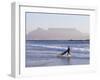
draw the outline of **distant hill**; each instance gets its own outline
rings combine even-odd
[[[89,39],[89,35],[84,33],[82,33],[79,31],[75,29],[71,28],[65,29],[67,28],[49,28],[48,30],[44,30],[44,29],[39,28],[35,30],[30,32],[27,34],[26,35],[26,39],[29,40],[88,40]]]

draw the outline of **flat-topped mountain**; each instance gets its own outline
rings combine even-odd
[[[89,35],[85,33],[81,33],[81,32],[73,28],[49,28],[46,30],[39,28],[35,30],[30,32],[27,34],[26,35],[26,39],[29,40],[84,40],[89,39]]]

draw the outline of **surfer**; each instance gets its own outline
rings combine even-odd
[[[72,55],[70,53],[70,47],[68,45],[68,49],[59,55],[65,55],[67,52],[67,57],[68,55]]]

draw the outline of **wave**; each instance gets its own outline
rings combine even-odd
[[[41,44],[43,45],[36,44],[32,45],[34,44],[29,45],[28,43],[27,46],[38,47],[48,48],[55,49],[63,49],[61,50],[65,49],[66,51],[67,47],[53,46],[55,45],[50,46],[52,45],[48,46],[50,45],[45,45]],[[75,47],[71,47],[71,51],[72,50],[85,51],[89,51],[89,48],[85,48]]]

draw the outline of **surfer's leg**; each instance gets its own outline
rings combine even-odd
[[[63,55],[67,53],[65,52],[64,52],[59,55]]]
[[[71,55],[69,51],[67,54],[67,55]]]
[[[67,50],[62,53],[59,55],[65,55],[68,51]]]

